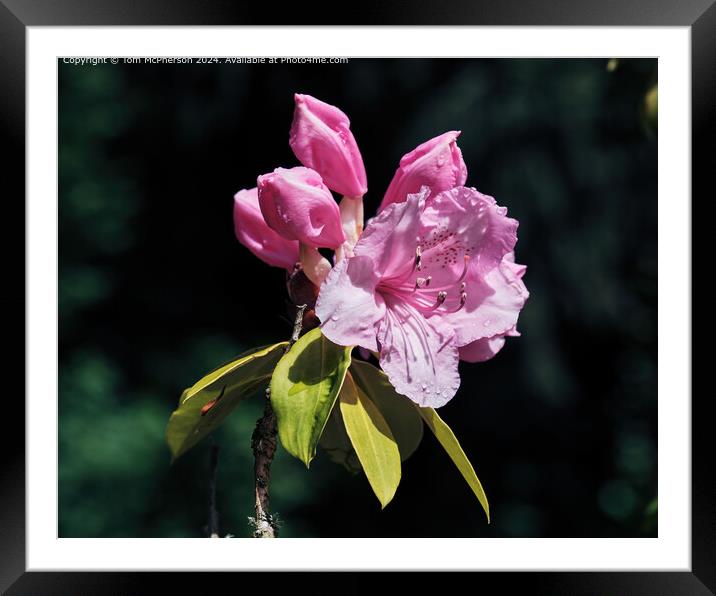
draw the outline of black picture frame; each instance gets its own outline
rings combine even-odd
[[[479,2],[468,0],[423,0],[411,3],[385,0],[342,5],[317,3],[283,12],[265,3],[240,4],[229,0],[200,1],[166,0],[115,3],[110,0],[0,0],[0,61],[2,138],[6,149],[3,164],[7,229],[17,230],[23,236],[25,177],[25,44],[27,26],[178,25],[342,25],[412,25],[691,26],[692,48],[692,195],[705,190],[716,149],[714,118],[716,99],[716,7],[713,0],[602,0],[563,0]],[[597,572],[483,573],[470,584],[484,593],[509,593],[523,588],[534,594],[716,594],[716,490],[709,407],[712,397],[709,392],[693,392],[692,402],[692,572]],[[218,592],[224,583],[246,590],[265,581],[264,574],[248,573],[238,582],[232,574],[133,573],[25,572],[25,465],[24,408],[14,397],[12,426],[17,436],[3,433],[6,444],[0,471],[0,589],[9,594],[63,594],[144,593],[155,584],[168,593],[177,583],[185,591]],[[7,261],[13,289],[4,295],[7,312],[19,312],[25,300],[25,262],[15,258]],[[5,361],[7,375],[24,379],[24,350],[14,343]],[[363,592],[375,576],[356,572],[350,581],[341,580],[340,592]],[[285,573],[281,582],[315,584],[307,574]],[[423,590],[440,580],[421,576]],[[329,590],[333,580],[326,578],[315,591]],[[25,237],[13,239],[14,254]],[[271,591],[278,589],[272,578]]]

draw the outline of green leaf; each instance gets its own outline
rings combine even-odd
[[[488,524],[490,520],[489,507],[486,495],[472,465],[465,454],[451,429],[440,417],[434,409],[430,408],[422,408],[415,405],[418,411],[427,425],[431,430],[460,472],[480,502],[487,516]]]
[[[282,354],[287,342],[283,342],[275,345],[255,349],[212,371],[182,393],[178,408],[171,414],[166,431],[166,439],[172,453],[173,459],[177,458],[218,427],[239,402],[253,394],[262,384],[266,383]]]
[[[348,436],[340,409],[334,405],[325,427],[319,441],[319,444],[333,462],[343,466],[352,474],[357,474],[362,471],[362,467]]]
[[[366,362],[357,360],[352,362],[349,371],[356,384],[374,403],[387,423],[398,445],[401,461],[405,461],[417,448],[422,439],[424,425],[420,415],[409,398],[395,392],[386,375],[381,370]],[[320,439],[319,443],[332,461],[345,467],[350,473],[355,474],[363,470],[346,431],[340,409],[334,406]]]
[[[340,410],[345,424],[345,428],[368,480],[383,509],[393,499],[401,477],[401,464],[399,449],[388,425],[376,406],[371,400],[354,382],[349,372],[339,395]]]
[[[401,457],[401,461],[405,461],[418,448],[423,436],[423,424],[419,413],[415,410],[414,403],[407,397],[396,392],[384,372],[369,363],[361,361],[353,361],[350,368],[352,377],[360,389],[373,401],[384,418],[397,442]]]
[[[271,381],[271,404],[276,414],[280,440],[286,450],[309,466],[316,452],[316,446],[341,388],[350,362],[351,347],[342,347],[332,343],[322,335],[319,327],[303,335],[281,359],[275,369]]]

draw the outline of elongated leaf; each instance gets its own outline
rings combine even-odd
[[[375,404],[387,423],[398,445],[400,451],[401,461],[405,461],[418,448],[423,436],[423,424],[419,413],[415,410],[414,403],[407,397],[397,393],[389,381],[385,373],[369,363],[361,361],[353,361],[350,368],[351,375],[358,386]]]
[[[287,341],[271,346],[259,348],[247,353],[209,373],[192,386],[183,392],[178,407],[171,415],[166,431],[166,439],[175,460],[220,425],[229,413],[244,399],[249,396],[266,383],[282,354]]]
[[[349,371],[339,397],[340,410],[345,424],[345,428],[368,480],[383,509],[391,501],[395,494],[401,477],[400,453],[396,442],[387,423],[374,403],[354,382]]]
[[[357,474],[363,470],[346,431],[340,408],[334,405],[329,416],[328,420],[319,440],[319,444],[333,462],[343,466],[352,474]]]
[[[440,417],[434,409],[430,408],[421,408],[416,405],[415,407],[458,469],[478,499],[486,514],[489,523],[490,517],[489,510],[489,506],[486,495],[472,465],[465,454],[451,429]]]
[[[352,362],[349,371],[354,381],[375,404],[387,423],[398,445],[401,461],[405,461],[417,448],[423,436],[423,422],[412,401],[395,391],[385,374],[381,370],[366,362],[357,360]],[[343,418],[338,407],[334,406],[319,443],[332,461],[341,465],[354,474],[360,472],[362,468],[345,429]]]
[[[316,446],[341,388],[350,362],[351,347],[342,347],[332,343],[322,335],[319,327],[303,335],[281,359],[275,369],[271,381],[271,404],[276,414],[280,440],[286,450],[309,466],[316,452]]]

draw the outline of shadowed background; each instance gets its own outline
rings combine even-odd
[[[468,184],[496,198],[520,222],[517,261],[528,265],[525,283],[532,294],[520,318],[521,338],[511,338],[495,359],[483,364],[461,364],[462,389],[440,413],[457,434],[490,498],[493,522],[488,526],[476,500],[429,432],[404,469],[395,500],[382,512],[364,477],[350,475],[320,452],[309,471],[280,449],[272,470],[272,508],[283,521],[282,536],[482,536],[587,537],[656,535],[656,364],[657,172],[656,133],[645,106],[656,77],[656,60],[557,60],[353,60],[341,65],[59,65],[59,473],[59,536],[202,536],[207,520],[209,445],[204,441],[172,465],[163,436],[166,422],[182,390],[212,368],[246,349],[288,338],[282,270],[266,267],[235,240],[232,221],[233,194],[275,167],[299,165],[287,144],[295,92],[308,93],[340,107],[349,115],[368,173],[367,215],[373,214],[401,156],[423,141],[451,129],[463,130],[458,142],[468,168]],[[249,535],[247,517],[253,513],[252,459],[248,442],[262,403],[257,399],[242,404],[214,436],[221,448],[217,495],[221,534]]]

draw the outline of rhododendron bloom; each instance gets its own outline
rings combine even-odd
[[[295,155],[304,166],[314,169],[322,176],[327,187],[340,194],[352,198],[362,197],[367,191],[366,173],[361,155],[354,137],[350,129],[350,122],[347,116],[338,108],[307,95],[296,94],[294,117],[290,132],[289,143]]]
[[[270,228],[266,223],[259,207],[257,188],[241,190],[235,194],[233,212],[234,228],[237,239],[255,255],[269,265],[291,270],[299,259],[299,245],[297,241],[285,239]]]
[[[290,169],[278,168],[272,173],[258,177],[258,199],[261,211],[269,227],[286,239],[295,240],[306,246],[316,248],[322,247],[335,248],[341,245],[345,240],[338,206],[319,174],[310,168],[302,167],[295,167]]]
[[[456,143],[460,131],[450,131],[423,143],[409,153],[404,155],[384,196],[379,211],[381,211],[392,203],[405,201],[409,194],[417,193],[424,186],[429,186],[433,195],[465,184],[467,176],[467,169],[462,157],[462,153]]]
[[[325,337],[340,345],[356,345],[379,353],[380,364],[396,390],[422,406],[440,407],[454,396],[459,386],[458,362],[460,348],[477,349],[475,342],[504,335],[514,330],[519,313],[529,293],[509,263],[516,241],[517,220],[506,217],[506,209],[497,205],[494,199],[473,189],[460,186],[437,194],[424,187],[404,201],[391,204],[369,223],[354,249],[354,256],[343,260],[334,267],[322,285],[316,307]]]

